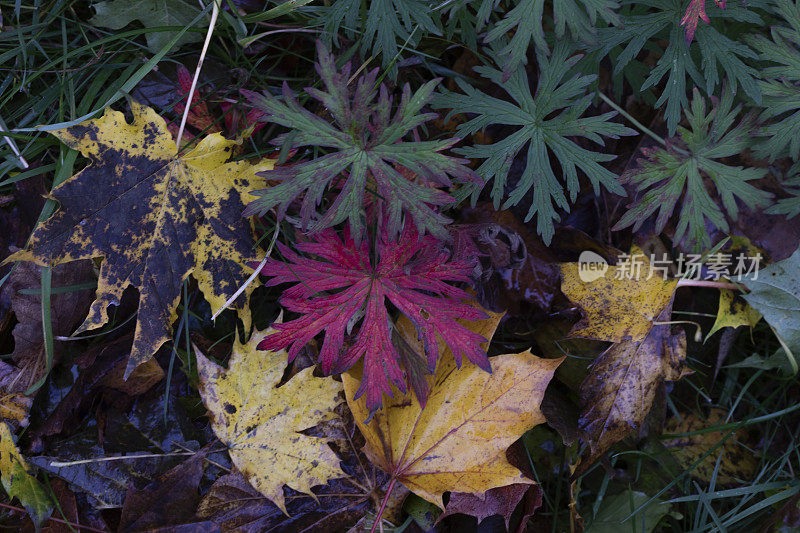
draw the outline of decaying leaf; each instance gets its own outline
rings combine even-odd
[[[439,517],[438,521],[453,514],[464,514],[476,517],[479,525],[487,516],[502,515],[506,525],[506,530],[511,531],[510,522],[514,511],[521,501],[525,500],[525,508],[519,530],[523,531],[528,517],[542,504],[542,494],[541,487],[517,483],[510,485],[491,489],[480,495],[468,493],[452,493],[444,512]]]
[[[2,476],[2,485],[10,498],[17,498],[27,511],[37,528],[49,517],[52,511],[52,502],[44,488],[30,472],[27,464],[17,448],[10,430],[6,423],[0,422],[0,476]]]
[[[13,329],[14,343],[12,358],[22,373],[19,377],[19,382],[25,391],[47,373],[44,337],[42,320],[41,267],[32,263],[19,263],[15,268],[2,290],[10,299],[13,312],[18,322]],[[50,295],[51,304],[50,309],[51,329],[54,336],[66,336],[71,334],[84,318],[92,300],[92,285],[95,279],[90,261],[78,261],[71,263],[57,266],[53,268],[51,276],[51,289],[55,292]],[[63,347],[61,342],[54,340],[53,362],[59,361]],[[70,292],[58,292],[59,288]]]
[[[709,454],[691,471],[691,475],[707,483],[711,481],[714,470],[717,468],[716,485],[726,485],[734,483],[736,479],[752,480],[758,465],[758,460],[752,451],[744,443],[748,440],[746,427],[737,431],[720,446]],[[721,441],[728,434],[727,429],[696,434],[663,441],[663,445],[670,450],[682,468],[687,469]],[[707,417],[703,418],[695,414],[686,414],[680,418],[673,418],[668,421],[663,431],[668,434],[678,434],[689,433],[727,423],[728,411],[718,408],[712,408]]]
[[[310,495],[312,487],[346,475],[339,466],[339,460],[323,438],[306,436],[299,432],[335,417],[334,409],[341,401],[339,395],[342,385],[329,377],[317,378],[312,375],[313,367],[305,368],[280,387],[276,388],[288,364],[286,351],[258,351],[257,346],[273,329],[255,331],[247,344],[235,343],[227,371],[211,361],[196,350],[201,397],[212,416],[212,428],[221,441],[228,446],[233,463],[252,485],[287,513],[283,490],[284,485]]]
[[[723,328],[730,327],[735,328],[746,325],[752,327],[761,319],[761,314],[740,297],[731,290],[723,289],[720,293],[717,316],[714,324],[706,337],[706,341],[712,335]]]
[[[579,424],[580,435],[590,445],[589,462],[593,461],[634,429],[640,429],[662,383],[679,379],[684,374],[683,365],[686,355],[685,332],[673,334],[668,323],[672,310],[672,299],[678,282],[666,279],[657,271],[651,274],[649,260],[635,246],[630,253],[633,262],[609,267],[605,275],[594,281],[581,281],[577,263],[562,264],[562,291],[573,301],[580,305],[585,315],[569,335],[616,342],[596,359],[580,388],[582,408]]]
[[[4,422],[21,427],[26,427],[29,422],[29,412],[34,398],[24,394],[26,387],[22,380],[22,371],[4,362],[0,361],[0,422]]]
[[[583,407],[579,423],[581,435],[591,448],[590,460],[594,460],[632,431],[640,428],[652,405],[659,387],[663,381],[677,381],[683,374],[683,365],[686,355],[686,339],[683,330],[676,334],[671,333],[669,325],[657,325],[652,328],[641,341],[624,341],[613,345],[595,360],[587,377],[581,385],[580,394]],[[671,304],[660,315],[660,321],[667,320],[671,312]]]
[[[162,118],[151,109],[130,101],[134,121],[129,125],[121,112],[108,109],[102,117],[51,133],[92,161],[87,167],[52,190],[51,196],[60,203],[60,209],[34,231],[27,249],[7,259],[51,265],[87,258],[103,257],[95,302],[78,333],[98,327],[108,321],[107,306],[117,305],[126,287],[139,289],[139,308],[135,336],[125,376],[154,353],[170,336],[183,281],[192,273],[213,309],[219,308],[246,281],[248,274],[243,264],[254,258],[252,226],[240,216],[249,197],[246,191],[265,185],[254,173],[273,168],[268,159],[255,166],[243,161],[228,162],[235,143],[215,134],[206,137],[187,154],[177,157],[177,148]],[[242,309],[253,285],[234,304]]]
[[[640,249],[634,247],[630,252],[631,262],[610,266],[603,276],[593,281],[585,282],[580,278],[578,262],[561,264],[562,282],[561,291],[572,301],[578,304],[585,313],[585,317],[570,332],[570,337],[583,337],[612,342],[619,342],[625,340],[642,341],[653,326],[653,321],[671,301],[678,281],[665,279],[658,271],[650,272],[650,262]]]
[[[124,532],[152,531],[159,528],[184,525],[195,521],[195,510],[200,499],[198,486],[203,473],[203,459],[206,454],[204,449],[191,457],[142,489],[130,488],[126,495],[120,520],[119,531]],[[200,531],[199,527],[194,531]]]
[[[506,354],[492,358],[492,374],[488,373],[466,360],[458,370],[453,356],[443,341],[439,339],[441,356],[434,376],[430,377],[431,388],[426,406],[422,408],[412,393],[397,393],[366,423],[369,411],[363,399],[354,400],[361,378],[359,366],[342,375],[346,398],[357,423],[366,440],[365,451],[370,460],[418,495],[444,509],[442,496],[445,491],[482,493],[490,489],[515,483],[533,483],[508,462],[505,453],[507,448],[527,430],[545,421],[539,409],[546,387],[562,359],[540,359],[528,351],[516,354]],[[502,315],[489,312],[489,319],[460,322],[485,338],[492,338]],[[402,336],[419,352],[423,349],[410,322],[401,318],[397,326]]]

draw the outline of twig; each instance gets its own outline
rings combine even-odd
[[[49,517],[48,520],[68,525],[68,526],[89,531],[101,533],[106,533],[106,530],[99,529],[89,526],[68,522],[68,521],[52,517]],[[0,507],[16,511],[27,514],[26,510],[22,508],[2,503],[0,503]]]
[[[173,456],[186,456],[195,455],[195,452],[171,452],[173,453],[155,454],[129,455],[123,456],[104,457],[72,461],[65,462],[55,461],[51,462],[49,466],[57,468],[93,463],[120,460],[134,460],[146,458],[157,458]]]
[[[192,99],[196,88],[199,76],[207,51],[215,26],[216,21],[219,13],[219,4],[220,0],[213,0],[212,13],[206,37],[201,51],[187,98],[186,106],[184,110],[176,139],[176,145],[180,154],[180,142],[183,135],[189,112],[190,112]]]
[[[212,314],[211,321],[215,320],[220,313],[229,307],[231,303],[237,299],[255,279],[259,274],[261,270],[269,258],[276,242],[280,226],[276,222],[276,227],[270,244],[264,258],[255,270],[240,288],[216,311]]]
[[[749,290],[743,285],[729,282],[725,282],[706,280],[702,280],[680,279],[677,284],[678,287],[690,286],[697,287],[706,287],[722,289],[741,290]]]

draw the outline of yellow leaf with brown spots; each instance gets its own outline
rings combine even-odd
[[[728,434],[730,430],[721,430],[678,437],[663,441],[663,445],[670,450],[680,465],[686,470],[699,459],[700,463],[691,471],[691,476],[709,483],[719,460],[716,482],[717,485],[727,485],[735,483],[737,479],[750,483],[754,478],[759,462],[751,450],[753,444],[746,428],[740,428],[723,443],[715,448]],[[696,414],[685,414],[681,419],[673,418],[667,422],[663,431],[667,434],[687,434],[728,423],[727,417],[728,411],[718,408],[712,408],[705,420]],[[701,459],[701,458],[714,447],[713,451]]]
[[[103,258],[96,295],[87,317],[77,332],[94,329],[108,322],[108,305],[118,305],[124,289],[131,286],[139,291],[139,308],[133,345],[125,376],[156,352],[165,341],[169,341],[183,282],[191,273],[214,310],[222,306],[250,276],[246,263],[255,258],[252,222],[240,217],[245,205],[254,199],[248,191],[265,187],[265,181],[255,173],[272,169],[273,161],[267,159],[256,165],[243,161],[229,162],[235,142],[216,134],[207,136],[188,153],[177,157],[177,148],[163,118],[150,109],[131,101],[132,123],[127,123],[123,114],[108,108],[103,116],[51,133],[90,160],[88,166],[52,190],[51,197],[61,205],[57,212],[35,230],[26,249],[9,257],[8,261],[33,261],[47,266],[87,258]],[[234,307],[244,308],[253,286],[235,301]]]
[[[610,267],[603,276],[593,281],[583,281],[580,276],[578,263],[566,263],[561,265],[562,283],[561,290],[571,301],[579,305],[586,315],[575,326],[568,336],[590,338],[603,341],[618,342],[625,340],[641,341],[653,326],[653,321],[670,302],[677,286],[677,281],[665,279],[658,270],[651,274],[649,261],[638,247],[633,247],[629,256],[638,258],[627,265],[621,263]]]
[[[376,412],[370,421],[366,422],[369,413],[363,397],[357,400],[353,398],[361,380],[359,366],[342,375],[347,402],[366,441],[365,452],[371,461],[418,495],[444,509],[442,496],[445,491],[481,494],[490,489],[515,483],[533,483],[507,461],[506,449],[527,430],[545,421],[540,406],[546,388],[556,369],[563,359],[541,359],[528,352],[500,355],[490,359],[493,372],[487,373],[466,360],[458,370],[451,352],[440,338],[440,358],[435,375],[429,377],[430,391],[426,406],[422,408],[412,391],[404,395],[396,391],[393,399],[385,398],[382,410]],[[473,322],[458,321],[488,339],[493,336],[502,315],[486,311],[490,318]],[[398,323],[399,334],[419,353],[424,353],[413,326],[402,318]]]
[[[196,348],[201,397],[212,418],[212,427],[216,435],[228,448],[233,463],[251,485],[286,512],[283,491],[283,485],[312,496],[311,487],[325,484],[332,479],[346,476],[339,466],[339,460],[324,439],[299,433],[335,416],[334,410],[341,400],[342,385],[330,377],[318,378],[313,376],[313,367],[305,368],[278,388],[288,363],[286,351],[266,352],[257,349],[258,343],[275,330],[269,329],[264,331],[255,331],[247,344],[235,343],[227,371],[209,360]]]

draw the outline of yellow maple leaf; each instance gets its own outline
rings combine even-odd
[[[86,319],[76,332],[97,328],[108,321],[108,305],[118,305],[125,288],[134,286],[139,292],[139,306],[134,340],[125,377],[169,339],[183,282],[191,273],[214,310],[222,306],[248,278],[246,262],[255,259],[252,222],[240,217],[245,205],[254,198],[248,191],[265,187],[265,180],[255,173],[273,168],[271,159],[256,165],[243,161],[229,162],[235,142],[216,134],[207,136],[190,151],[181,157],[164,120],[154,110],[131,101],[133,121],[128,125],[123,114],[108,108],[102,117],[50,133],[89,159],[91,164],[50,191],[52,198],[60,203],[59,211],[36,228],[26,249],[9,257],[6,261],[33,261],[47,266],[87,258],[103,258],[96,296]],[[253,285],[233,305],[243,309]]]
[[[209,360],[196,348],[201,398],[212,416],[212,427],[216,435],[228,448],[233,463],[251,484],[286,513],[283,491],[284,485],[313,496],[312,487],[346,475],[340,468],[338,458],[322,438],[303,435],[299,433],[335,416],[334,409],[340,402],[341,384],[329,377],[319,378],[313,376],[313,367],[305,368],[283,385],[276,388],[288,364],[286,351],[266,352],[257,349],[258,343],[275,330],[268,329],[263,331],[255,331],[247,344],[235,343],[227,371]]]
[[[677,286],[677,280],[667,280],[657,272],[650,276],[650,262],[638,247],[633,247],[629,256],[642,258],[638,274],[628,279],[627,274],[636,274],[628,269],[633,267],[620,264],[610,266],[603,276],[593,281],[584,281],[579,276],[579,263],[566,263],[561,265],[562,282],[561,291],[572,301],[579,305],[586,315],[570,332],[570,337],[583,337],[612,342],[627,340],[639,341],[643,339],[651,329],[656,318],[671,301]]]
[[[361,380],[360,368],[355,367],[342,376],[347,402],[366,441],[365,452],[371,461],[418,495],[444,509],[442,494],[446,491],[482,493],[489,489],[514,483],[533,483],[507,461],[505,454],[507,448],[527,430],[545,421],[540,406],[546,387],[562,359],[542,359],[527,351],[521,353],[500,355],[490,359],[493,372],[488,373],[466,360],[459,370],[451,353],[440,339],[441,356],[435,375],[429,378],[430,390],[426,405],[423,409],[412,392],[403,395],[396,391],[394,399],[384,398],[383,408],[367,423],[368,410],[363,399],[352,400]],[[473,322],[459,321],[486,338],[491,339],[502,315],[487,311],[489,318]],[[422,345],[408,320],[400,319],[397,326],[401,335],[418,353],[422,353]]]

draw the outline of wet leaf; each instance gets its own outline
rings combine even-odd
[[[51,133],[91,160],[89,165],[50,192],[61,208],[34,231],[27,249],[12,256],[8,260],[55,264],[103,256],[96,298],[78,333],[98,327],[108,321],[108,305],[117,305],[126,287],[139,289],[139,308],[133,346],[125,373],[125,378],[169,339],[183,282],[191,273],[214,310],[220,307],[245,281],[249,275],[243,264],[254,257],[252,225],[240,217],[250,190],[265,185],[254,173],[273,168],[268,159],[255,166],[243,161],[227,162],[235,143],[215,134],[205,137],[197,146],[181,157],[163,119],[151,109],[131,101],[133,123],[127,124],[123,114],[108,108],[102,117]],[[242,309],[253,285],[236,302],[235,307]]]
[[[650,262],[637,246],[631,250],[630,257],[639,257],[627,264],[621,262],[617,265],[610,266],[603,276],[593,281],[585,282],[580,277],[578,263],[566,263],[561,265],[562,281],[561,291],[585,312],[585,316],[570,332],[570,337],[583,337],[612,342],[619,342],[625,340],[640,341],[644,339],[653,326],[653,322],[671,301],[678,281],[666,279],[656,270],[650,278]],[[628,274],[632,274],[632,279],[628,279]]]
[[[691,472],[692,476],[705,482],[710,483],[719,458],[716,485],[729,485],[739,479],[749,482],[753,479],[759,462],[747,443],[749,439],[747,430],[743,428],[737,431],[719,447],[704,458]],[[663,445],[670,450],[683,469],[687,469],[722,440],[728,434],[728,429],[663,440]],[[693,413],[685,414],[680,418],[672,418],[665,424],[664,433],[671,434],[689,433],[719,425],[729,423],[727,410],[712,407],[707,417],[703,418]]]
[[[627,517],[650,499],[648,495],[642,492],[631,491],[604,498],[596,516],[584,533],[619,533],[626,528],[630,529],[633,519],[625,521]],[[635,523],[637,533],[649,533],[655,530],[660,520],[669,513],[670,505],[657,499],[636,514]]]
[[[413,393],[397,393],[367,422],[368,410],[363,399],[353,400],[360,381],[360,368],[356,367],[342,376],[346,397],[357,423],[366,440],[365,452],[372,462],[401,482],[413,492],[444,509],[442,496],[445,491],[480,493],[490,489],[515,483],[534,483],[508,462],[505,453],[507,448],[527,430],[545,421],[539,409],[546,387],[562,359],[540,359],[528,351],[516,354],[505,354],[493,358],[491,375],[466,360],[458,370],[455,361],[443,341],[439,340],[442,353],[435,375],[429,378],[431,385],[427,404],[423,410]],[[492,338],[502,315],[490,312],[488,319],[460,322],[485,338]],[[408,343],[421,351],[421,345],[410,322],[401,319],[397,327]]]
[[[19,263],[15,268],[3,290],[10,298],[12,309],[18,322],[13,331],[15,343],[12,357],[21,370],[20,382],[26,390],[40,379],[47,371],[42,317],[41,292],[41,267],[32,263]],[[92,299],[91,290],[94,278],[90,261],[80,261],[54,267],[51,279],[51,328],[54,336],[69,336],[85,316]],[[59,361],[63,350],[63,344],[56,339],[54,343],[53,361]]]
[[[731,290],[723,289],[720,293],[717,316],[714,324],[706,337],[706,341],[716,332],[726,327],[730,327],[734,328],[746,325],[752,327],[761,319],[761,314],[750,306],[745,300]]]
[[[481,494],[463,493],[453,492],[444,512],[440,515],[439,520],[454,514],[464,514],[476,517],[479,525],[487,516],[500,515],[504,518],[507,531],[511,530],[510,523],[513,512],[522,501],[526,499],[524,515],[521,520],[521,527],[524,531],[525,520],[542,504],[542,490],[537,486],[516,483],[507,486],[491,489]]]
[[[119,532],[150,531],[160,527],[181,525],[193,520],[200,497],[198,486],[203,473],[203,459],[205,452],[201,451],[168,472],[142,489],[130,488],[127,493],[122,510],[119,528]]]
[[[276,388],[288,364],[286,351],[264,352],[257,349],[257,345],[274,330],[255,331],[247,344],[235,343],[227,371],[211,361],[196,350],[201,397],[212,417],[212,428],[221,441],[228,447],[233,463],[251,484],[287,513],[283,492],[283,485],[310,495],[312,487],[346,475],[339,466],[339,460],[323,438],[307,436],[301,432],[335,416],[334,409],[340,402],[341,384],[330,378],[313,377],[313,367],[304,368],[285,384]]]
[[[794,371],[797,372],[797,359],[800,355],[800,249],[785,260],[772,264],[758,272],[757,277],[752,277],[745,280],[746,285],[750,289],[750,293],[744,296],[748,303],[762,314],[767,322],[775,329],[776,333],[794,357]]]
[[[27,511],[37,530],[52,513],[52,502],[44,488],[31,473],[27,464],[17,448],[10,430],[7,424],[0,422],[0,474],[2,478],[2,484],[10,499],[17,498]]]
[[[614,344],[598,357],[592,365],[589,374],[581,385],[580,391],[582,410],[579,422],[581,437],[590,445],[589,462],[594,460],[635,429],[640,429],[655,399],[660,386],[665,381],[677,381],[683,374],[683,366],[686,355],[686,339],[683,331],[673,335],[669,325],[655,325],[640,341],[628,340]],[[671,302],[657,319],[662,322],[668,320],[671,313]]]
[[[0,422],[4,422],[12,425],[12,427],[26,427],[29,423],[29,414],[31,406],[33,402],[33,398],[24,394],[26,388],[24,379],[21,374],[21,370],[14,367],[4,362],[0,361]]]

